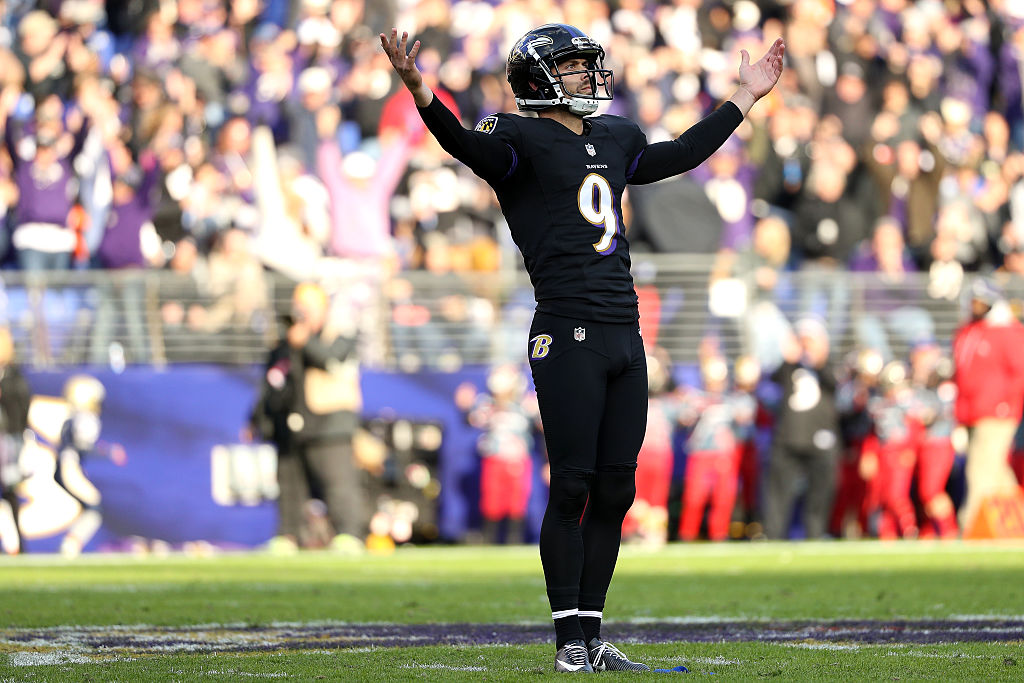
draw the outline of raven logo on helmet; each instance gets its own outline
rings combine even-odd
[[[513,49],[515,51],[526,53],[532,48],[537,48],[546,45],[551,45],[553,42],[549,36],[543,35],[535,35],[529,32],[520,39]]]
[[[564,104],[573,113],[580,116],[595,113],[601,101],[613,100],[614,87],[612,70],[603,68],[604,51],[601,45],[575,27],[564,24],[546,24],[527,33],[515,44],[508,57],[506,75],[520,110],[539,110]],[[565,86],[563,77],[585,73],[590,83],[590,93],[570,93]],[[571,58],[583,58],[586,62],[586,69],[559,73],[557,63]]]

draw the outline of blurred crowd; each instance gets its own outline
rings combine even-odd
[[[403,344],[424,347],[420,356],[445,359],[419,329],[432,322],[489,329],[502,317],[491,296],[472,287],[468,273],[519,267],[492,192],[426,135],[410,97],[398,84],[375,36],[397,24],[424,42],[419,61],[431,87],[470,125],[489,113],[515,110],[503,73],[507,47],[528,28],[551,20],[575,24],[604,44],[616,76],[616,97],[607,111],[636,119],[652,142],[676,136],[717,104],[732,88],[740,48],[756,54],[780,34],[788,45],[784,80],[715,156],[691,174],[651,187],[633,188],[626,207],[633,251],[718,254],[717,279],[756,272],[752,293],[792,299],[800,314],[818,313],[832,326],[855,296],[830,275],[840,269],[864,273],[875,283],[864,297],[881,299],[917,271],[927,276],[927,287],[883,304],[856,329],[860,341],[885,349],[892,333],[913,344],[933,333],[914,298],[956,298],[966,271],[996,271],[1011,278],[1024,268],[1024,116],[1020,71],[1024,10],[1007,2],[909,0],[675,1],[517,0],[503,3],[437,0],[247,0],[229,3],[197,0],[134,3],[69,0],[36,3],[5,0],[0,43],[0,117],[6,144],[0,164],[1,259],[21,269],[93,268],[170,271],[178,277],[160,310],[163,324],[205,333],[267,323],[251,318],[266,305],[268,271],[296,280],[339,278],[386,286],[391,332]],[[421,306],[412,271],[425,271],[456,293]],[[784,273],[796,270],[807,276],[800,292],[786,292]],[[206,299],[206,307],[181,305],[182,292]],[[752,326],[775,313],[762,307]]]
[[[1024,532],[1018,517],[1024,509],[1024,434],[1020,420],[1024,404],[1024,361],[1017,350],[1024,341],[1024,327],[1014,318],[999,290],[983,279],[971,285],[971,316],[958,329],[951,349],[934,341],[920,341],[903,357],[887,361],[877,349],[864,348],[837,354],[821,318],[801,318],[783,342],[781,365],[769,372],[750,354],[730,361],[713,339],[701,345],[697,368],[679,368],[658,345],[647,345],[649,400],[647,428],[636,471],[636,497],[623,526],[626,541],[658,547],[670,540],[787,539],[793,538],[970,539],[1017,536]],[[480,510],[484,540],[520,542],[532,486],[544,481],[543,428],[523,369],[511,364],[495,366],[483,387],[460,385],[454,400],[480,434]],[[539,463],[542,477],[533,476]]]
[[[904,499],[892,503],[865,473],[893,459],[883,445],[849,451],[866,432],[858,420],[906,422],[915,436],[948,427],[923,408],[888,410],[887,393],[941,392],[936,362],[920,371],[907,350],[947,349],[929,310],[929,301],[961,302],[975,273],[989,276],[1012,301],[1024,298],[1024,5],[1002,0],[760,0],[459,0],[139,0],[3,0],[0,33],[0,263],[22,270],[115,269],[96,307],[90,360],[105,363],[116,335],[131,362],[151,359],[151,293],[141,285],[141,274],[164,272],[156,302],[160,327],[222,342],[239,332],[271,335],[267,308],[298,281],[318,280],[361,331],[385,331],[400,367],[454,369],[464,362],[521,360],[521,330],[533,311],[529,290],[497,291],[502,281],[476,274],[519,270],[520,262],[490,188],[443,152],[426,130],[378,44],[377,33],[396,25],[424,43],[418,61],[428,83],[468,126],[496,111],[515,111],[503,71],[508,47],[529,28],[555,20],[576,25],[603,44],[615,76],[615,98],[606,111],[636,119],[651,142],[675,138],[732,92],[740,48],[759,55],[780,34],[788,45],[783,80],[709,161],[683,177],[631,190],[623,205],[633,253],[700,253],[714,260],[707,301],[710,350],[717,331],[728,325],[743,339],[744,377],[756,367],[784,392],[805,389],[786,352],[818,319],[833,339],[853,335],[856,350],[836,381],[836,419],[843,423],[834,471],[807,471],[800,444],[790,444],[787,468],[821,480],[844,501],[843,473],[853,469],[882,521],[871,527],[860,503],[846,511],[867,533],[912,533]],[[712,411],[707,386],[735,356],[701,349],[702,390],[657,398],[674,427],[691,428],[710,416],[743,416],[750,435],[764,432],[764,400],[731,399]],[[672,306],[660,299],[653,273],[637,270],[644,337],[654,344]],[[799,493],[777,487],[758,519],[779,528]],[[721,462],[696,455],[692,480],[713,480]],[[482,426],[492,418],[466,390],[461,405]],[[941,536],[949,521],[919,497],[932,529]],[[826,501],[811,499],[810,534],[818,534]],[[190,341],[164,355],[194,360],[199,346]],[[691,537],[695,528],[683,505],[678,532]],[[919,482],[905,467],[883,481]],[[705,486],[690,503],[715,499],[714,486]],[[387,320],[370,320],[381,298]],[[741,476],[737,496],[754,496]],[[879,387],[869,400],[858,382]],[[707,529],[719,536],[724,512]]]

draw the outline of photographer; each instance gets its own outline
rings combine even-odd
[[[325,291],[314,283],[301,283],[294,289],[291,314],[285,320],[287,329],[281,343],[271,352],[260,398],[253,412],[252,427],[259,436],[275,444],[278,450],[279,512],[278,536],[272,543],[282,550],[296,549],[303,518],[303,506],[313,493],[324,501],[336,535],[332,545],[339,550],[361,549],[364,534],[364,495],[353,460],[353,437],[358,425],[361,399],[354,335],[340,333],[328,318],[329,300]]]

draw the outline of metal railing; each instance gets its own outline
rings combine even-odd
[[[244,313],[232,308],[234,291],[211,295],[185,277],[165,271],[85,271],[28,273],[6,270],[0,277],[3,288],[0,310],[11,328],[20,362],[36,367],[89,364],[107,365],[206,362],[233,364],[263,363],[268,349],[282,333],[282,315],[288,311],[292,282],[267,273],[261,307]],[[642,327],[679,363],[695,362],[702,340],[713,334],[727,355],[770,350],[780,322],[811,314],[821,315],[831,332],[835,352],[842,353],[881,337],[896,357],[926,331],[941,343],[947,341],[963,317],[963,293],[947,298],[929,296],[928,274],[913,272],[898,282],[885,282],[873,273],[801,272],[783,273],[773,291],[758,291],[749,272],[715,280],[712,286],[713,258],[691,256],[645,256],[634,260],[635,277],[642,300]],[[408,370],[427,368],[450,370],[465,364],[525,361],[527,337],[535,303],[526,273],[438,274],[418,271],[402,273],[359,297],[360,304],[338,306],[338,315],[354,316],[361,335],[360,353],[366,366]],[[345,304],[350,284],[332,288],[333,299]]]

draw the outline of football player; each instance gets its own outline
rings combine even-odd
[[[529,339],[528,353],[539,402],[551,472],[549,499],[541,530],[540,551],[556,635],[556,671],[646,670],[600,638],[601,613],[618,554],[622,522],[634,498],[634,475],[645,428],[647,404],[646,364],[621,206],[625,185],[651,183],[688,171],[706,160],[733,132],[755,102],[771,90],[781,75],[784,44],[778,38],[760,60],[752,64],[746,51],[742,51],[738,87],[729,101],[674,140],[650,144],[636,122],[616,116],[593,116],[602,102],[613,98],[613,73],[603,65],[604,48],[576,27],[548,23],[526,33],[511,49],[505,71],[519,109],[534,116],[495,114],[482,119],[473,131],[467,130],[424,83],[415,61],[421,42],[409,46],[408,33],[380,34],[381,45],[414,99],[423,120],[444,149],[492,186],[524,260],[538,303]]]
[[[81,505],[81,510],[62,541],[61,552],[65,557],[77,557],[102,525],[100,492],[86,476],[83,461],[96,456],[109,458],[118,466],[124,465],[126,460],[125,449],[119,444],[112,444],[100,440],[102,406],[105,396],[104,386],[98,379],[85,375],[74,375],[65,382],[64,397],[68,404],[69,414],[62,427],[56,462],[55,481]]]

